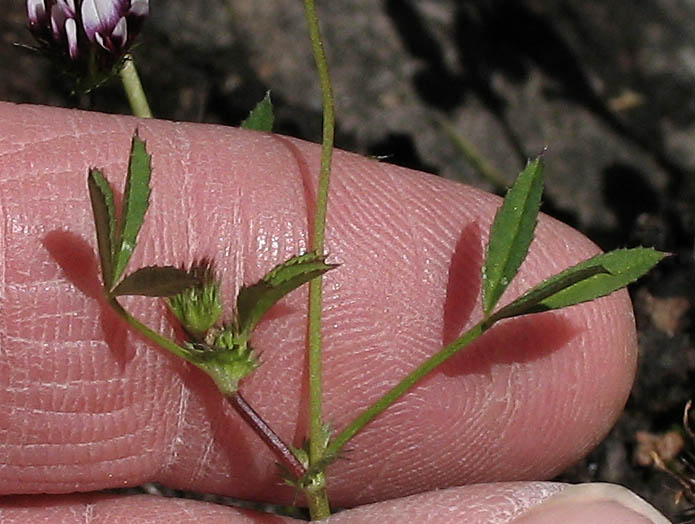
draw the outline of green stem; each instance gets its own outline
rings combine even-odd
[[[129,53],[124,59],[123,65],[118,73],[120,77],[133,114],[138,117],[147,118],[152,118],[152,114],[132,56]]]
[[[306,471],[304,467],[289,447],[275,432],[244,398],[239,391],[230,395],[225,395],[227,400],[256,433],[276,455],[294,478],[299,479],[305,475]]]
[[[325,488],[315,493],[309,492],[305,492],[311,516],[311,520],[321,520],[329,517],[331,513],[330,507]]]
[[[325,452],[326,456],[331,457],[337,456],[346,443],[365,427],[370,422],[402,396],[414,385],[433,370],[479,337],[491,326],[486,324],[487,320],[483,320],[477,324],[456,340],[425,361],[349,424],[330,444]]]
[[[109,305],[129,324],[140,333],[147,338],[165,349],[191,363],[190,355],[188,351],[171,340],[161,335],[144,324],[126,311],[116,298],[110,296],[109,301]],[[195,365],[195,362],[191,362]]]
[[[317,194],[312,247],[316,253],[323,254],[325,241],[325,228],[335,125],[334,102],[328,64],[322,42],[318,17],[314,0],[305,0],[304,5],[314,57],[319,76],[322,93],[323,117],[323,129],[321,163]],[[322,304],[322,277],[311,280],[309,302],[308,349],[310,422],[310,437],[309,460],[310,464],[317,464],[324,455],[325,447],[323,436],[322,390],[321,318]],[[317,520],[325,518],[331,515],[325,488],[307,494],[312,519]]]

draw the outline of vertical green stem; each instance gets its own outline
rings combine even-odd
[[[131,108],[133,115],[145,118],[152,118],[152,114],[132,56],[129,54],[125,57],[123,65],[120,70],[119,74]]]
[[[321,255],[324,250],[326,217],[335,123],[333,94],[328,65],[322,42],[318,17],[314,0],[305,0],[304,5],[314,57],[319,76],[322,93],[323,117],[323,129],[321,163],[317,194],[312,249]],[[310,418],[310,441],[309,458],[310,464],[317,464],[321,459],[325,451],[323,435],[321,327],[322,295],[322,277],[312,280],[310,286],[308,344]],[[307,494],[312,519],[317,520],[325,518],[331,515],[325,488]]]

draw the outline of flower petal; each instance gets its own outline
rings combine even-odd
[[[48,19],[46,8],[43,0],[27,0],[26,4],[29,23],[30,28],[39,27],[45,25]]]
[[[107,50],[108,50],[107,44],[100,33],[94,33],[95,41],[98,45]]]
[[[81,9],[83,27],[87,36],[90,41],[94,42],[96,33],[101,33],[102,37],[110,35],[113,30],[120,20],[126,13],[129,4],[129,0],[84,0]]]
[[[136,16],[140,16],[144,17],[149,15],[149,0],[131,0],[130,8],[128,11],[128,15]]]
[[[116,52],[120,52],[126,45],[128,36],[128,27],[127,22],[125,17],[122,17],[116,25],[113,30],[111,37],[112,47],[113,47],[112,51]]]
[[[57,0],[57,4],[62,8],[66,16],[70,18],[75,18],[76,12],[74,0]]]
[[[68,18],[66,13],[61,4],[56,3],[52,6],[50,15],[50,19],[54,40],[60,42],[64,34],[65,28],[65,22]]]
[[[68,18],[65,22],[65,33],[67,38],[67,42],[69,54],[72,60],[77,60],[79,54],[77,32],[77,24],[75,18]]]

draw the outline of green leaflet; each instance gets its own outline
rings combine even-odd
[[[131,295],[157,297],[170,297],[176,295],[193,286],[200,284],[199,279],[192,275],[186,270],[170,266],[150,266],[139,269],[125,277],[112,291],[112,296],[120,296]]]
[[[667,254],[651,248],[638,247],[630,249],[621,249],[598,255],[569,268],[539,284],[508,305],[501,309],[490,317],[489,325],[501,319],[526,314],[558,309],[588,301],[607,295],[633,282],[645,274],[663,259]]]
[[[258,282],[250,286],[242,287],[237,297],[237,320],[238,330],[241,335],[248,337],[265,313],[280,299],[301,285],[338,266],[336,264],[325,264],[325,256],[309,253],[302,255],[296,256],[277,266],[268,273]]]
[[[102,273],[102,280],[105,289],[110,289],[112,285],[114,241],[115,233],[115,210],[113,192],[107,180],[98,169],[90,169],[87,180],[95,225],[98,249]]]
[[[489,315],[505,290],[514,277],[528,252],[537,220],[543,189],[543,162],[539,156],[535,161],[530,161],[511,187],[496,214],[490,233],[485,263],[483,269],[483,308],[485,315]]]
[[[112,283],[117,282],[123,273],[130,259],[136,245],[137,237],[143,222],[149,204],[151,164],[151,157],[146,150],[145,143],[136,133],[133,137],[122,210],[117,229],[117,234],[115,243],[114,262]]]
[[[274,120],[273,107],[270,96],[270,91],[267,91],[263,99],[251,110],[248,117],[241,123],[241,128],[246,129],[268,132],[272,131]]]

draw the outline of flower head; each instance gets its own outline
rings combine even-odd
[[[146,17],[149,13],[149,0],[83,0],[81,10],[83,27],[89,41],[97,44],[105,50],[115,55],[122,55],[130,45],[139,32]]]
[[[205,259],[194,262],[188,270],[189,274],[199,281],[200,285],[191,287],[179,294],[167,299],[168,306],[174,315],[179,321],[186,332],[196,340],[203,340],[207,333],[218,321],[222,312],[222,306],[220,294],[220,283],[217,277],[213,260]]]
[[[77,25],[74,0],[27,0],[27,12],[29,29],[42,46],[55,46],[61,49],[63,53],[67,53],[72,60],[76,60],[78,56]]]
[[[126,53],[141,29],[145,19],[149,13],[149,0],[26,0],[29,30],[39,43],[42,51],[63,63],[64,70],[76,78],[81,90],[87,91],[102,82],[113,74],[121,64]]]

